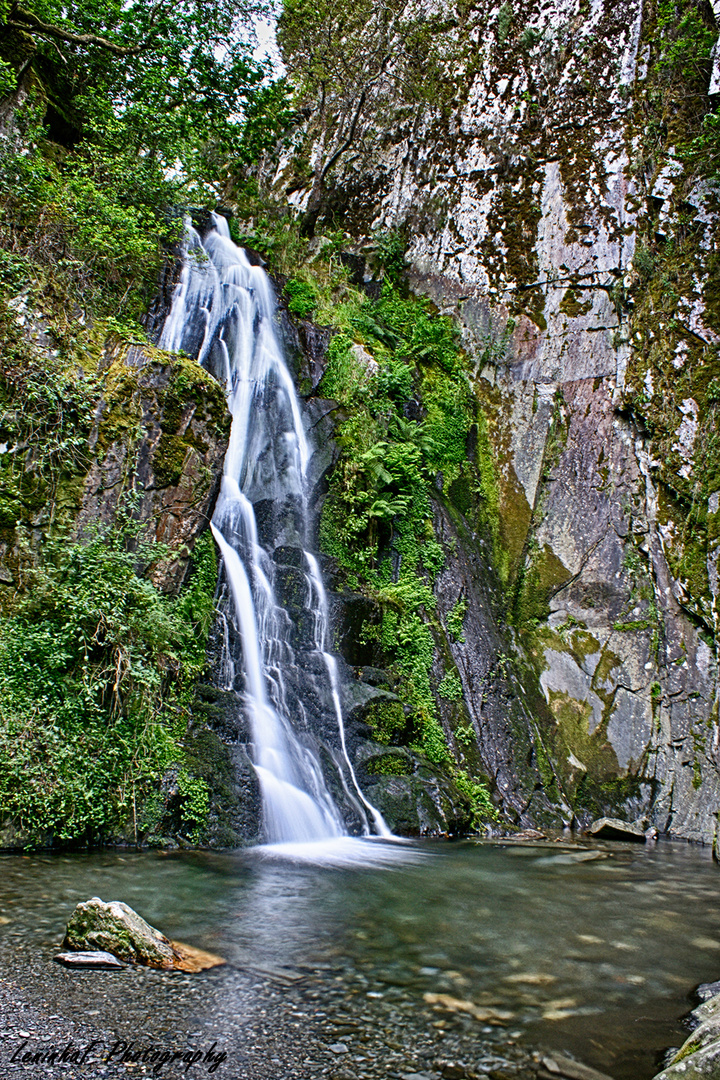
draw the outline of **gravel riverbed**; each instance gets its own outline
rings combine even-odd
[[[379,999],[344,985],[331,970],[300,972],[238,970],[229,966],[196,975],[155,971],[129,966],[118,972],[68,970],[53,962],[53,949],[37,953],[5,951],[0,986],[0,1077],[4,1080],[23,1076],[85,1080],[95,1077],[161,1076],[168,1077],[214,1075],[226,1080],[292,1080],[318,1076],[339,1080],[429,1080],[489,1077],[493,1080],[532,1080],[546,1073],[538,1059],[508,1040],[484,1039],[473,1020],[420,1008],[398,992]]]

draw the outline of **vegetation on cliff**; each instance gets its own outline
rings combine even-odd
[[[149,459],[154,478],[146,491],[137,467],[147,448],[148,424],[141,402],[149,380],[158,420],[173,440],[173,406],[179,419],[191,409],[199,418],[185,428],[192,443],[195,430],[219,445],[221,461],[226,426],[222,393],[204,373],[176,371],[171,390],[161,391],[170,360],[159,354],[139,370],[110,357],[129,351],[103,321],[64,337],[64,318],[56,299],[34,289],[2,302],[4,338],[0,372],[0,473],[2,493],[0,500],[0,825],[5,845],[94,840],[115,835],[136,836],[155,831],[162,821],[164,800],[155,797],[160,778],[174,770],[185,783],[177,804],[179,828],[187,835],[201,829],[204,785],[185,771],[183,743],[195,681],[203,669],[216,577],[215,550],[206,535],[196,540],[210,478],[193,472],[201,451],[184,443],[177,476],[164,476],[163,434]],[[166,515],[162,484],[170,483],[172,499],[187,502],[187,524],[183,535],[191,544],[157,542],[156,533]],[[220,414],[203,422],[203,410]],[[185,578],[186,584],[178,598],[175,588]]]
[[[207,535],[196,543],[190,584],[178,598],[165,595],[150,581],[151,568],[171,553],[165,545],[138,540],[138,528],[129,516],[118,527],[94,529],[76,542],[62,537],[45,541],[40,565],[29,557],[21,572],[11,612],[2,622],[0,640],[0,810],[27,842],[91,840],[125,831],[136,837],[151,828],[149,794],[171,765],[183,766],[182,740],[187,726],[195,679],[205,668],[205,646],[212,616],[216,569],[214,548]],[[183,815],[185,832],[192,833],[206,823],[201,809],[203,784],[198,780],[187,793]]]
[[[629,290],[618,299],[624,304],[635,345],[628,371],[627,403],[644,427],[652,447],[659,498],[659,522],[671,542],[665,546],[678,598],[710,640],[717,635],[717,618],[709,574],[717,541],[716,506],[710,501],[720,478],[720,447],[717,430],[720,377],[717,337],[720,326],[720,296],[717,289],[718,255],[707,242],[706,227],[696,220],[696,210],[716,208],[720,163],[720,116],[707,92],[717,31],[706,5],[662,0],[657,9],[657,32],[651,44],[648,96],[651,119],[644,126],[636,170],[648,195],[647,212],[641,221]],[[692,312],[702,306],[701,320]],[[663,198],[651,197],[656,190]]]
[[[279,270],[294,270],[285,287],[289,313],[333,328],[318,394],[339,403],[340,409],[334,436],[341,454],[330,476],[320,524],[320,547],[337,561],[343,586],[374,601],[380,620],[366,622],[361,636],[388,668],[401,705],[379,704],[367,714],[377,740],[387,745],[410,746],[441,770],[448,769],[473,808],[476,823],[496,817],[473,744],[442,728],[439,705],[462,698],[460,680],[447,646],[442,650],[446,667],[439,679],[432,674],[440,641],[460,639],[465,605],[461,599],[442,624],[432,586],[446,558],[433,530],[433,502],[465,496],[477,511],[479,528],[491,529],[492,511],[485,505],[483,476],[476,459],[476,405],[467,364],[454,323],[408,291],[404,265],[405,240],[401,234],[377,235],[368,256],[375,273],[372,297],[351,282],[332,235],[304,240],[299,223],[284,219],[240,238],[265,252]],[[374,771],[389,772],[407,768],[401,759],[388,757],[373,765]],[[461,727],[468,719],[459,713],[454,722]]]

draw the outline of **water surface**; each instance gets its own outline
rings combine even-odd
[[[626,844],[581,846],[427,842],[399,846],[397,863],[374,859],[366,866],[320,865],[274,857],[258,849],[235,853],[104,853],[55,856],[8,856],[1,860],[0,911],[3,955],[31,950],[51,957],[76,902],[94,896],[123,900],[171,937],[221,954],[232,965],[249,970],[315,978],[313,997],[318,1008],[340,1006],[380,1024],[388,1010],[402,1009],[410,1043],[413,1025],[434,1023],[439,1031],[462,1028],[468,1038],[566,1051],[621,1080],[641,1080],[654,1074],[658,1053],[686,1037],[677,1020],[689,1009],[688,993],[696,983],[720,978],[718,871],[705,850],[666,842],[652,848]]]

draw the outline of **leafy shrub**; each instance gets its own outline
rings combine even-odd
[[[385,745],[389,745],[406,733],[407,720],[403,706],[399,701],[381,700],[372,703],[366,715],[366,719],[370,726],[375,740]]]
[[[435,643],[428,621],[436,606],[431,584],[444,563],[444,552],[433,533],[429,498],[437,468],[450,472],[464,459],[468,430],[468,389],[456,331],[450,320],[432,314],[426,302],[402,294],[387,277],[381,299],[354,322],[369,338],[379,369],[374,377],[358,376],[347,335],[336,335],[330,346],[327,372],[321,388],[354,411],[338,431],[342,455],[334,473],[321,524],[321,542],[377,601],[384,612],[380,626],[366,628],[366,638],[374,638],[391,659],[400,684],[401,696],[413,709],[414,747],[436,763],[449,761],[449,751],[436,715],[436,704],[430,678]],[[424,422],[405,418],[405,407],[418,391],[428,415]],[[383,555],[390,547],[399,562],[396,574]]]
[[[456,642],[461,643],[465,641],[463,630],[464,620],[467,612],[468,602],[466,597],[460,596],[454,606],[447,614],[445,621],[447,631],[451,639]]]
[[[352,341],[346,334],[338,333],[333,336],[328,347],[327,364],[320,386],[320,391],[324,396],[345,406],[350,406],[361,393],[366,380],[366,373],[352,350]]]
[[[189,590],[179,598],[166,597],[151,581],[152,568],[171,554],[164,545],[143,541],[128,520],[122,528],[93,530],[80,542],[61,537],[47,542],[41,565],[27,559],[14,609],[0,624],[0,819],[14,819],[35,843],[51,835],[61,840],[94,839],[127,824],[170,763],[182,760],[181,739],[186,728],[191,687],[204,664],[215,579],[215,553],[209,537],[198,542]],[[197,830],[204,805],[201,792],[187,778],[188,820]]]
[[[314,288],[306,282],[292,277],[285,286],[285,291],[289,297],[288,310],[299,317],[305,319],[310,318],[317,306],[317,297]]]
[[[411,398],[413,391],[414,377],[411,365],[402,361],[387,360],[378,373],[377,380],[377,391],[380,397],[384,397],[400,406]]]
[[[652,277],[655,266],[655,262],[652,254],[644,245],[638,244],[633,255],[632,261],[633,267],[643,280],[648,280]]]
[[[437,688],[440,696],[448,700],[455,701],[461,700],[463,695],[463,689],[459,674],[455,668],[448,670]]]
[[[497,21],[497,38],[500,45],[504,44],[509,34],[513,17],[513,9],[511,3],[505,0],[498,12]]]
[[[499,820],[499,815],[492,801],[489,790],[485,784],[477,780],[472,779],[465,770],[456,770],[455,777],[455,782],[458,788],[468,799],[471,806],[473,818],[472,823],[475,829],[488,822],[495,822]]]
[[[410,775],[412,771],[411,763],[407,758],[398,754],[388,754],[381,757],[371,759],[367,764],[367,769],[369,773],[379,775],[393,775],[397,776]]]

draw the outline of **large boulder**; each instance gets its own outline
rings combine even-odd
[[[720,1080],[720,996],[716,995],[703,1002],[691,1013],[693,1020],[698,1025],[679,1050],[666,1069],[656,1076],[656,1080]]]
[[[82,952],[100,950],[127,961],[155,968],[197,971],[224,963],[220,957],[170,940],[140,917],[132,908],[120,901],[105,902],[95,897],[86,902],[78,904],[67,926],[63,948]]]

